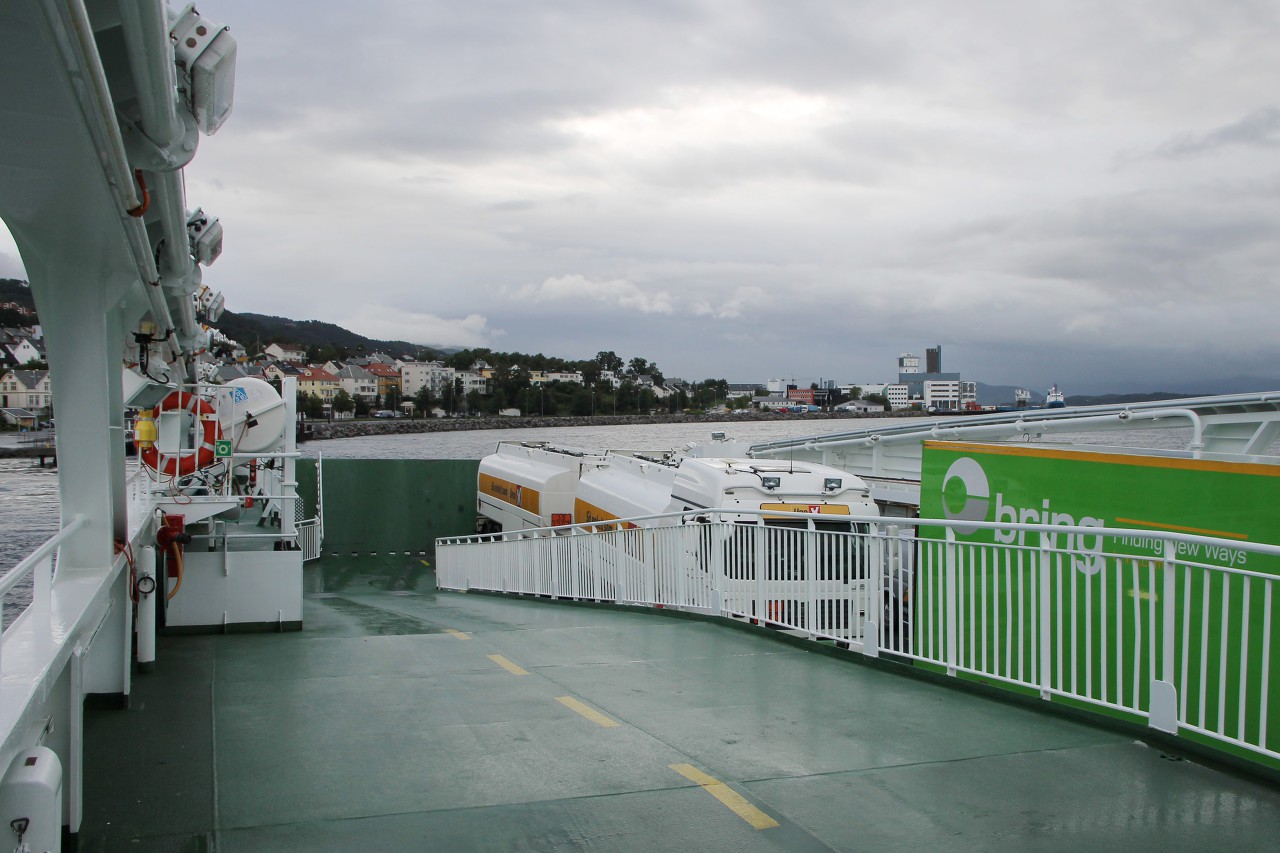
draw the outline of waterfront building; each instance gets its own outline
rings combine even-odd
[[[446,366],[437,360],[407,363],[401,367],[401,377],[405,397],[413,397],[425,386],[432,396],[439,399],[451,392],[455,376],[457,372],[454,368]]]
[[[336,370],[329,369],[338,379],[340,386],[353,399],[361,399],[371,403],[377,395],[378,391],[377,378],[362,367],[353,364],[341,366]]]
[[[299,395],[308,394],[319,397],[324,404],[329,405],[342,386],[337,376],[321,367],[304,367],[299,372],[297,379],[297,391]]]
[[[908,385],[904,383],[892,383],[885,386],[883,393],[893,410],[905,409],[910,407],[912,403],[910,396]]]
[[[806,405],[815,405],[816,393],[815,389],[807,388],[803,389],[799,388],[789,388],[786,394],[787,399],[798,403],[802,403]]]
[[[851,400],[835,407],[835,411],[859,413],[874,413],[883,411],[882,406],[877,403],[873,403],[863,399]]]
[[[942,372],[942,346],[938,346],[926,349],[926,370],[921,372],[919,358],[909,353],[902,354],[898,359],[899,374],[897,383],[886,386],[884,393],[894,410],[915,407],[932,411],[958,411],[975,408],[977,404],[976,382],[964,380],[958,372]],[[864,387],[864,393],[873,393]]]
[[[535,387],[555,382],[560,382],[584,384],[582,373],[575,371],[531,371],[529,375],[530,384]]]
[[[385,400],[388,394],[402,395],[400,368],[376,358],[371,360],[363,368],[375,377],[378,388],[378,394]]]
[[[970,402],[976,406],[976,383],[959,379],[958,374],[956,379],[929,380],[922,383],[921,399],[924,407],[929,410],[962,410],[969,407]]]
[[[22,408],[34,411],[43,410],[52,405],[51,381],[48,370],[12,369],[0,376],[0,408]]]
[[[461,379],[462,383],[462,390],[463,394],[468,394],[473,391],[475,391],[482,395],[489,395],[489,382],[481,372],[473,370],[461,370],[455,372],[455,380]]]
[[[782,407],[788,407],[796,404],[796,402],[788,398],[785,394],[779,393],[772,393],[763,397],[756,397],[753,401],[753,405],[761,410],[773,410]]]

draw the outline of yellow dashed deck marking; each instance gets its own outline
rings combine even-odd
[[[460,640],[468,640],[473,639],[467,633],[451,628],[445,628],[444,631]]]
[[[619,727],[620,723],[599,712],[578,700],[568,696],[557,697],[557,701],[589,720],[603,727]]]
[[[706,774],[689,764],[671,764],[670,768],[696,783],[754,828],[760,830],[780,826],[777,821],[753,805],[739,794],[720,781]]]
[[[501,655],[494,654],[488,656],[488,658],[509,672],[514,675],[521,676],[528,675],[528,672],[513,662]]]
[[[424,567],[426,567],[430,568],[430,563],[424,559],[421,559],[420,562]]]

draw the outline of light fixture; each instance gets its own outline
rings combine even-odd
[[[201,209],[197,209],[188,219],[187,228],[190,250],[191,254],[200,265],[209,266],[221,255],[223,241],[223,230],[218,218],[206,215]]]
[[[195,117],[199,129],[208,136],[216,133],[231,112],[234,93],[235,68],[237,47],[226,26],[214,24],[199,14],[193,3],[189,3],[178,15],[170,34],[178,70],[178,86],[187,107]]]
[[[762,476],[761,479],[762,486],[767,490],[775,490],[779,488],[781,484],[781,478],[777,476]]]
[[[842,478],[824,478],[824,490],[831,491],[835,491],[840,489],[842,485]]]
[[[210,323],[216,323],[220,318],[224,309],[224,295],[219,291],[214,291],[206,285],[202,284],[199,289],[193,296],[197,312],[203,314]]]

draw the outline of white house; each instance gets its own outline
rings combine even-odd
[[[31,370],[15,369],[7,372],[0,376],[0,408],[23,408],[36,411],[52,405],[52,397],[49,370]]]
[[[578,384],[583,384],[583,377],[580,372],[552,371],[534,371],[530,373],[530,385],[537,386],[554,382],[570,382]]]
[[[10,354],[11,360],[14,364],[21,365],[34,361],[44,361],[46,355],[30,339],[24,338],[17,343],[6,347]]]
[[[329,371],[338,378],[341,388],[353,399],[361,398],[371,403],[378,394],[378,385],[377,378],[364,368],[354,365],[347,365]]]
[[[269,345],[264,349],[264,353],[277,361],[298,362],[304,362],[308,359],[306,349],[296,344],[282,344],[274,343]]]

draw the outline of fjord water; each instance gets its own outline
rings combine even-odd
[[[909,424],[913,421],[900,418],[861,418],[830,420],[727,421],[716,423],[679,423],[484,430],[368,436],[307,442],[300,449],[304,456],[314,457],[319,453],[332,458],[478,459],[493,452],[499,440],[544,441],[560,447],[596,450],[613,449],[677,449],[693,442],[708,443],[713,432],[722,432],[731,439],[750,444],[797,437],[826,435]],[[1190,436],[1190,429],[1158,429],[1133,431],[1066,434],[1051,437],[1056,442],[1109,445],[1136,448],[1183,449]],[[962,425],[963,419],[948,418],[938,423],[944,428]]]

